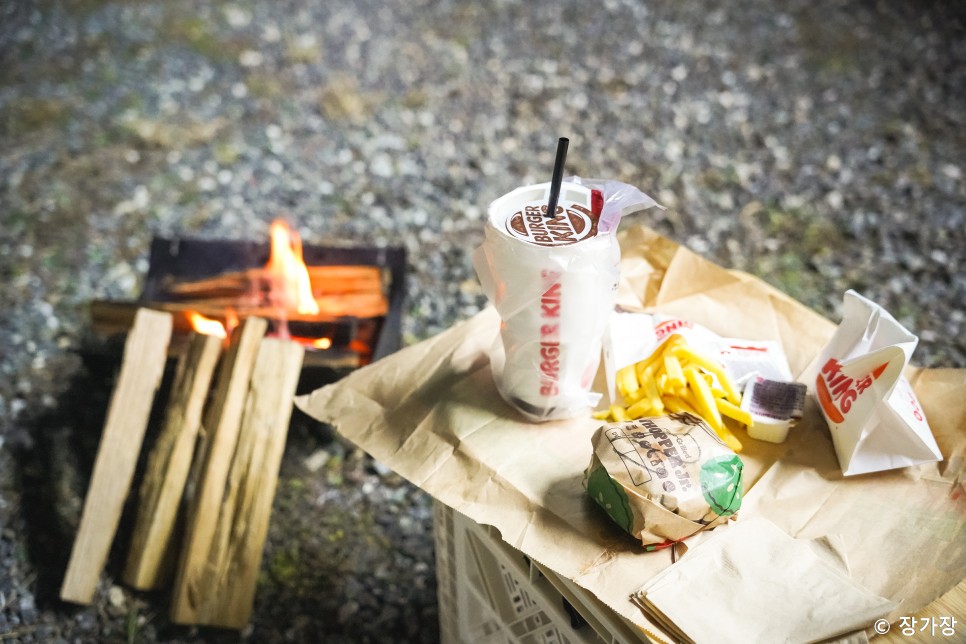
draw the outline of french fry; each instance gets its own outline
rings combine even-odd
[[[688,403],[684,399],[674,396],[665,396],[661,398],[667,409],[675,413],[689,413],[699,417],[701,415]]]
[[[743,446],[739,439],[723,424],[717,432],[720,439],[731,449],[736,453],[740,452],[742,450]]]
[[[724,416],[731,418],[748,427],[753,426],[753,419],[751,414],[745,410],[740,408],[721,398],[716,398],[715,403],[719,412]]]
[[[646,397],[654,413],[659,414],[663,412],[664,406],[660,396],[660,395],[655,378],[649,378],[644,384],[646,392]]]
[[[685,379],[680,362],[673,353],[666,353],[663,358],[666,375],[667,385],[671,388],[675,389],[684,387],[686,384]]]
[[[645,361],[640,361],[634,365],[635,371],[639,382],[642,383],[649,378],[653,376],[654,370],[653,362],[645,364]]]
[[[626,411],[624,407],[614,404],[610,406],[609,411],[614,420],[619,422],[624,421],[631,420]]]
[[[723,426],[720,413],[714,403],[714,399],[709,386],[702,376],[694,366],[689,366],[684,368],[684,374],[687,381],[690,386],[690,392],[694,397],[694,401],[700,414],[707,419],[714,429]]]
[[[637,372],[639,376],[642,372],[656,363],[663,359],[665,352],[685,342],[684,339],[680,334],[673,334],[660,344],[650,356],[636,363]],[[652,369],[651,373],[655,372]]]
[[[636,371],[633,364],[619,369],[616,374],[616,382],[618,390],[624,398],[635,395],[640,387]]]
[[[711,389],[712,395],[717,399],[726,397],[726,392],[716,376],[714,374],[706,373],[705,372],[704,377]]]
[[[704,417],[704,414],[700,413],[700,407],[693,392],[687,388],[678,394],[678,398],[689,406],[694,411],[692,412],[699,416]],[[713,421],[708,420],[709,424]]]
[[[691,386],[689,393],[694,397],[696,406],[701,415],[727,446],[737,453],[743,448],[740,442],[729,429],[725,426],[712,394],[710,387],[695,367],[689,366],[684,369],[685,376]]]
[[[612,404],[608,409],[594,414],[600,420],[624,421],[668,413],[690,413],[703,419],[727,446],[737,453],[742,449],[741,443],[728,426],[735,423],[752,424],[751,416],[739,407],[741,399],[737,389],[720,364],[696,351],[678,334],[673,334],[648,357],[634,364],[623,367],[616,374],[617,387],[622,397],[622,404]]]
[[[725,391],[727,399],[735,405],[740,405],[741,398],[734,385],[727,376],[720,364],[708,359],[704,356],[696,352],[690,347],[685,344],[676,346],[673,350],[675,355],[679,358],[699,366],[718,377],[721,384]]]
[[[626,408],[627,415],[632,419],[635,419],[643,417],[649,414],[653,409],[650,399],[646,397],[643,397],[639,400]]]

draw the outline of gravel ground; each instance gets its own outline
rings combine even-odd
[[[265,239],[271,219],[286,216],[309,242],[403,243],[410,255],[404,334],[407,344],[429,337],[485,305],[470,263],[488,201],[522,183],[548,180],[557,136],[570,136],[569,173],[618,179],[639,186],[669,208],[636,217],[721,264],[755,273],[832,319],[838,319],[843,291],[852,287],[885,306],[922,338],[914,361],[927,366],[966,367],[966,10],[958,2],[753,0],[727,7],[691,0],[572,2],[376,0],[164,1],[50,0],[0,4],[0,352],[0,642],[438,641],[430,499],[325,429],[297,418],[290,434],[252,626],[239,633],[169,625],[164,596],[132,592],[120,585],[115,554],[91,607],[68,606],[56,599],[109,389],[110,370],[83,357],[91,299],[133,299],[140,291],[152,235]]]

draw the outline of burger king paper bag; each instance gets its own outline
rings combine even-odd
[[[815,385],[815,394],[829,427],[840,466],[845,476],[886,470],[942,460],[942,456],[919,403],[908,381],[902,374],[918,342],[918,337],[909,332],[884,309],[850,289],[845,295],[843,320],[821,354]]]

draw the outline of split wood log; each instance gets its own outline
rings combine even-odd
[[[111,398],[80,520],[60,593],[62,600],[82,604],[90,604],[114,538],[135,470],[156,393],[162,381],[172,329],[171,314],[141,308],[137,313],[126,341],[120,371]]]
[[[170,578],[176,558],[177,546],[181,543],[176,528],[181,517],[182,499],[199,433],[203,408],[208,396],[214,371],[221,351],[222,339],[212,336],[192,334],[186,351],[179,360],[161,431],[149,457],[140,490],[138,510],[123,577],[125,582],[136,589],[151,590],[164,586]]]
[[[175,307],[171,304],[122,302],[102,300],[91,302],[92,328],[94,333],[103,338],[127,332],[132,324],[134,315],[139,306],[151,308],[158,307]],[[306,368],[325,367],[336,369],[356,368],[362,365],[372,352],[372,346],[366,346],[364,340],[361,345],[354,343],[347,346],[340,345],[327,350],[311,350],[307,352],[304,364]],[[186,335],[194,331],[186,314],[190,307],[180,311],[169,311],[173,317],[174,335],[169,346],[169,357],[177,358],[187,351]],[[213,308],[206,316],[224,323],[225,311],[218,313]],[[339,325],[350,324],[345,319],[339,320],[333,318],[318,323]],[[373,320],[364,323],[376,324],[380,322]]]
[[[214,471],[226,470],[237,438],[248,388],[260,344],[268,328],[267,321],[261,318],[253,317],[247,319],[232,333],[229,345],[218,369],[213,393],[206,409],[198,439],[198,443],[185,489],[185,502],[188,508],[190,522],[198,496],[205,494],[213,498],[217,493],[217,489],[211,486],[202,491],[204,473],[209,469],[207,460],[216,453]],[[189,523],[187,530],[192,529]]]
[[[131,303],[108,301],[94,301],[91,305],[91,314],[96,332],[107,334],[112,330],[129,328],[133,312],[139,307],[147,307],[172,313],[176,316],[176,328],[180,331],[187,331],[192,328],[185,314],[191,310],[212,319],[224,319],[227,309],[232,309],[239,318],[251,316],[295,322],[331,322],[345,317],[374,318],[386,315],[389,308],[388,299],[381,293],[360,293],[327,296],[316,299],[320,312],[316,314],[301,314],[291,310],[281,310],[275,307],[254,304],[231,298],[225,299],[196,300],[175,302],[151,302]]]
[[[273,279],[272,273],[266,268],[260,267],[242,271],[226,272],[213,277],[171,284],[164,288],[164,293],[172,298],[203,299],[215,297],[243,297],[247,294],[258,293],[271,288]],[[308,266],[307,270],[313,293],[316,297],[352,293],[380,293],[384,292],[383,269],[377,266],[327,265],[329,266]]]
[[[252,299],[225,297],[184,300],[176,302],[159,302],[157,307],[167,311],[195,311],[207,317],[217,318],[225,315],[225,309],[232,309],[240,318],[250,315],[299,322],[309,322],[324,321],[349,316],[362,317],[377,317],[385,315],[388,310],[388,299],[382,293],[362,292],[315,297],[315,301],[319,309],[318,313],[299,313],[293,309],[272,305],[261,299]]]
[[[199,496],[193,510],[192,533],[188,535],[190,547],[181,561],[171,612],[172,620],[179,623],[201,624],[240,629],[249,623],[270,515],[305,348],[295,342],[271,338],[262,341],[251,378],[244,414],[228,470],[224,473],[211,452],[204,475],[204,488],[217,487],[219,498]]]
[[[172,616],[176,615],[178,605],[190,606],[198,603],[197,597],[189,596],[189,572],[204,570],[208,548],[213,538],[216,526],[213,515],[221,501],[228,472],[236,445],[255,361],[268,324],[261,318],[249,317],[233,332],[230,344],[217,374],[214,393],[205,416],[199,445],[186,488],[186,501],[188,509],[185,533],[177,567],[173,593]]]

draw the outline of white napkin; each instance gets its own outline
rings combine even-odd
[[[802,643],[820,641],[860,631],[895,608],[897,604],[874,594],[851,580],[842,551],[829,539],[810,541],[792,538],[766,519],[752,517],[715,530],[709,539],[690,549],[684,558],[655,577],[631,598],[649,615],[687,642],[736,642]]]

